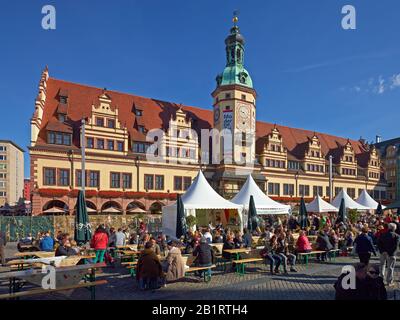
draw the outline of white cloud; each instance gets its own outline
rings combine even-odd
[[[398,74],[393,75],[390,79],[391,83],[390,88],[392,90],[397,88],[400,87],[400,73]]]
[[[397,90],[395,89],[400,89],[400,73],[393,75],[389,77],[384,77],[382,74],[377,77],[371,77],[367,80],[362,81],[356,85],[350,88],[350,92],[363,93],[370,93],[374,94],[381,95],[388,91]]]

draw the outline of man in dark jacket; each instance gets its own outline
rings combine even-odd
[[[69,241],[68,237],[64,237],[61,239],[61,243],[60,245],[57,249],[55,253],[55,256],[72,256],[77,255],[77,253],[71,246],[70,239]]]
[[[325,261],[327,256],[327,254],[331,249],[332,251],[333,247],[331,243],[328,235],[325,231],[321,230],[316,240],[316,245],[317,243],[316,249],[320,251],[325,251],[325,253],[319,254],[317,254],[317,260]]]
[[[214,253],[211,246],[207,243],[207,239],[203,236],[200,241],[200,243],[195,249],[193,252],[193,256],[197,257],[196,258],[195,261],[195,265],[200,267],[211,266],[213,262],[214,258]]]
[[[362,233],[358,236],[356,238],[353,244],[357,247],[355,249],[359,257],[361,263],[368,264],[371,257],[371,253],[373,253],[376,257],[376,251],[374,247],[372,239],[367,235],[368,231],[368,227],[363,227],[362,229]]]
[[[355,272],[355,288],[347,288],[343,286],[345,281],[347,285],[348,279],[343,278],[351,276],[349,273],[344,273],[340,275],[338,279],[334,285],[335,291],[335,300],[387,300],[387,293],[383,283],[382,279],[379,275],[379,271],[370,266],[368,270],[366,265],[362,263],[359,263],[354,266]]]
[[[386,275],[386,282],[388,286],[393,286],[393,278],[396,260],[396,256],[399,246],[400,240],[400,236],[395,232],[397,228],[396,223],[390,223],[388,226],[388,231],[380,236],[378,242],[378,247],[380,254],[380,275],[384,280]],[[387,267],[387,273],[385,272]]]

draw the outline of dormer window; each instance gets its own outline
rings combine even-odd
[[[139,127],[138,125],[138,131],[141,133],[145,133],[145,127],[140,125]]]
[[[115,120],[113,119],[107,119],[107,127],[110,128],[115,128]]]
[[[66,120],[66,115],[61,113],[59,114],[58,115],[58,120],[61,122],[65,122]]]
[[[71,145],[71,134],[59,132],[54,132],[50,131],[52,132],[48,132],[48,142],[49,144],[64,145]]]
[[[60,96],[60,100],[59,98],[61,104],[67,104],[68,102],[68,97],[66,96]]]
[[[138,109],[135,110],[135,114],[137,117],[141,117],[143,115],[143,111]]]

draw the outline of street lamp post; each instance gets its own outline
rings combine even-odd
[[[295,195],[297,199],[298,195],[298,182],[299,174],[298,170],[295,174],[295,183],[296,181],[295,189],[296,189],[295,191]]]
[[[331,154],[329,157],[329,198],[330,202],[332,202],[333,186],[333,167],[332,163],[333,161],[333,157]]]

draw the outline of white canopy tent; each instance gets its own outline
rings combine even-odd
[[[245,183],[241,189],[231,201],[232,202],[238,205],[243,205],[244,209],[248,211],[250,196],[253,196],[258,216],[259,215],[265,215],[272,214],[270,215],[285,214],[291,214],[291,206],[289,205],[282,204],[273,200],[266,195],[258,186],[250,174],[249,175]]]
[[[379,204],[379,203],[372,198],[365,189],[362,192],[356,201],[358,203],[370,209],[375,210],[376,210]],[[384,209],[386,207],[382,205],[382,209]]]
[[[341,200],[344,199],[345,207],[347,209],[365,210],[369,210],[369,208],[362,205],[353,200],[346,192],[342,189],[332,202],[332,205],[339,209],[341,204]]]
[[[306,204],[306,209],[308,212],[319,213],[336,212],[340,211],[336,207],[325,201],[318,195],[313,201],[308,204]]]
[[[183,203],[186,216],[192,215],[197,216],[196,211],[200,209],[217,210],[236,210],[240,219],[241,229],[243,224],[242,215],[243,206],[235,204],[221,197],[209,184],[201,171],[200,170],[197,176],[186,192],[181,198]],[[176,233],[176,226],[177,208],[176,203],[163,207],[162,212],[162,219],[163,233],[172,237],[175,237]]]

